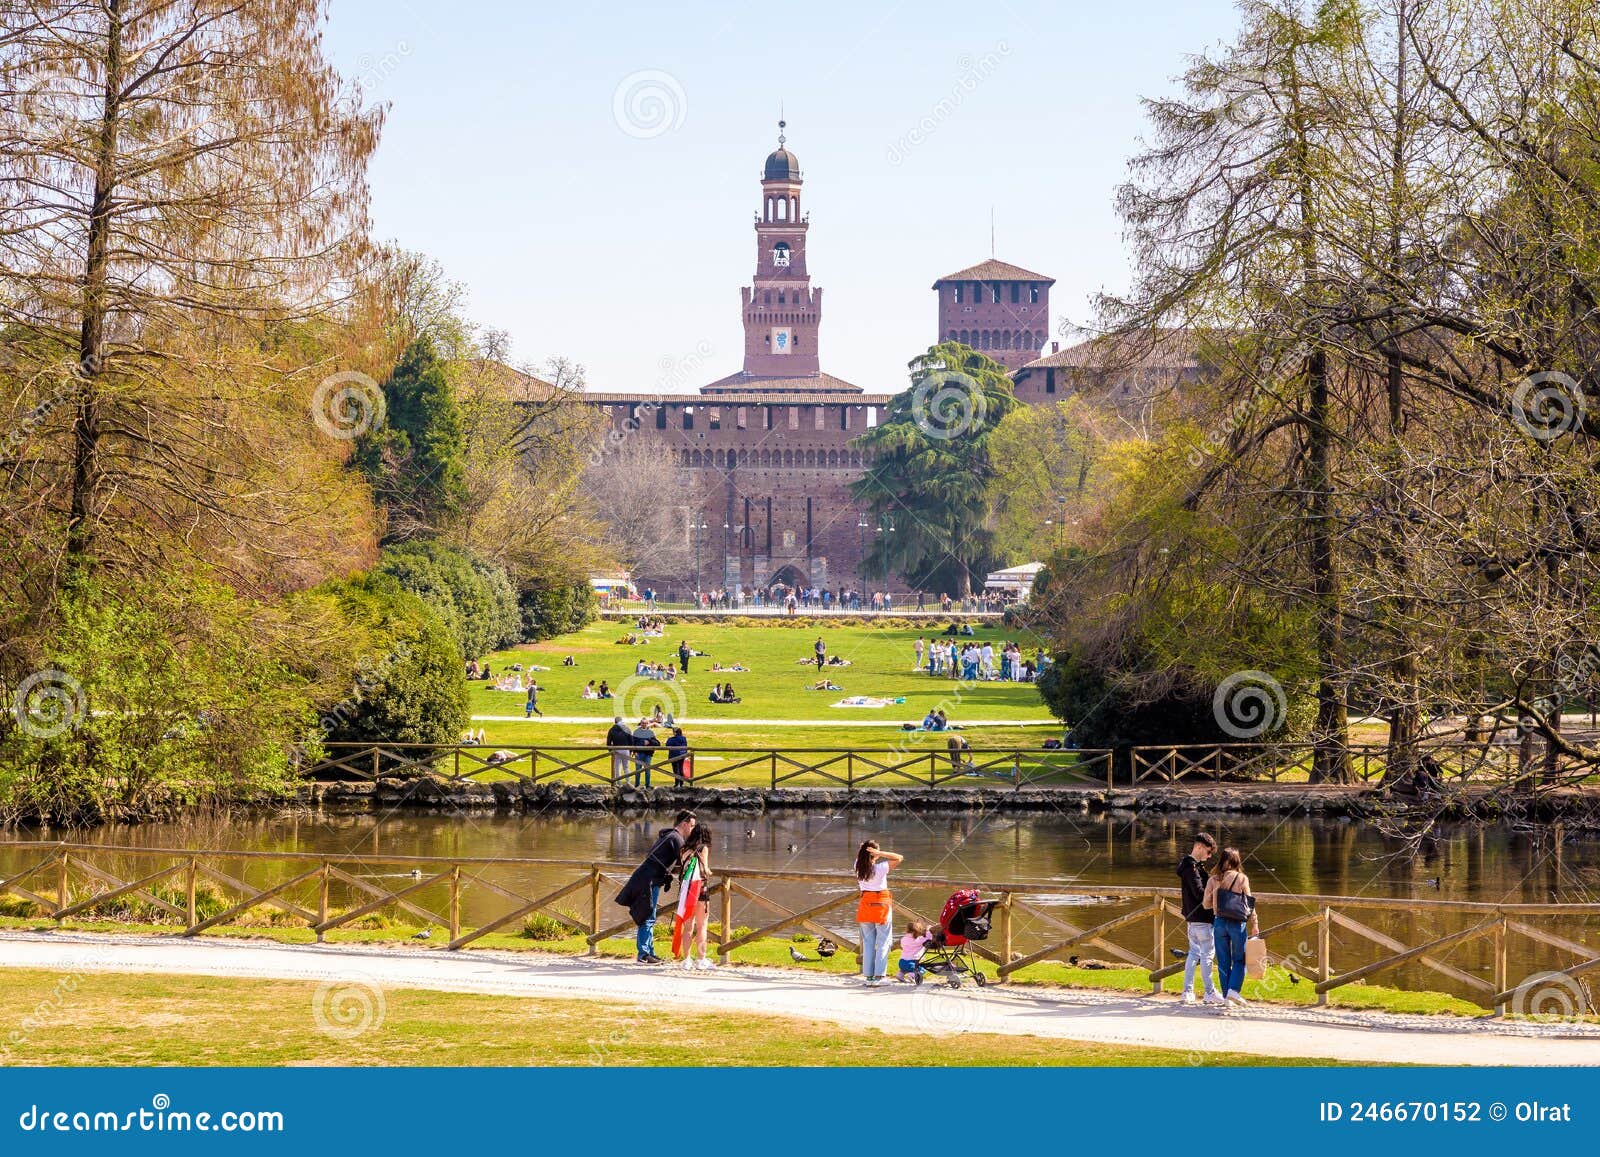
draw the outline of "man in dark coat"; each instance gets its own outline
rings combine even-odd
[[[634,742],[632,732],[623,722],[621,716],[615,716],[613,724],[606,735],[606,744],[611,752],[611,777],[614,783],[620,783],[627,778],[630,759],[630,749]]]
[[[1199,972],[1203,984],[1205,1004],[1223,1004],[1222,995],[1216,991],[1213,973],[1214,949],[1213,912],[1204,905],[1206,875],[1202,866],[1215,850],[1216,841],[1209,833],[1199,832],[1194,837],[1192,850],[1178,862],[1176,872],[1180,879],[1182,893],[1181,906],[1187,926],[1189,946],[1186,958],[1182,999],[1184,1003],[1193,1003],[1196,999],[1195,973]]]
[[[673,827],[664,829],[644,861],[633,873],[616,897],[615,902],[627,908],[639,928],[636,936],[637,958],[638,963],[658,964],[664,961],[654,953],[653,932],[660,892],[671,882],[672,874],[678,866],[687,836],[693,831],[697,821],[693,811],[684,810],[678,813]]]

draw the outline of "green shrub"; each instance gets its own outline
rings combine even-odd
[[[388,575],[373,574],[325,585],[312,593],[315,599],[332,606],[349,635],[352,649],[346,681],[333,687],[340,697],[319,705],[321,727],[327,741],[445,743],[456,740],[468,722],[467,697],[457,648],[432,610]]]
[[[543,913],[533,913],[524,920],[521,933],[523,937],[537,941],[560,941],[566,939],[573,934],[570,928],[554,917]]]
[[[596,617],[597,605],[593,590],[586,581],[575,583],[526,586],[517,596],[521,619],[522,638],[531,641],[547,639],[579,630]]]
[[[37,902],[9,894],[0,895],[0,917],[13,918],[32,918],[42,915],[43,911]]]

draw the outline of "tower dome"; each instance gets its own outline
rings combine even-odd
[[[778,148],[769,154],[765,162],[763,179],[768,181],[779,180],[801,180],[801,173],[798,158],[785,148],[785,138],[783,134],[786,122],[780,119],[779,126]]]

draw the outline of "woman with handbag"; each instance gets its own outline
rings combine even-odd
[[[856,858],[855,869],[860,895],[857,912],[857,919],[861,940],[860,958],[862,976],[868,986],[879,986],[885,983],[892,928],[892,900],[887,881],[889,871],[904,860],[900,854],[882,850],[876,841],[869,839],[861,844]]]
[[[1206,887],[1204,905],[1212,909],[1218,977],[1227,1003],[1243,1006],[1248,1004],[1241,991],[1245,976],[1247,935],[1256,934],[1260,928],[1248,877],[1241,869],[1242,859],[1238,849],[1230,847],[1222,851]]]

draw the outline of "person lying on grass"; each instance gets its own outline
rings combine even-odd
[[[825,678],[809,686],[807,689],[814,691],[843,691],[842,687]]]

